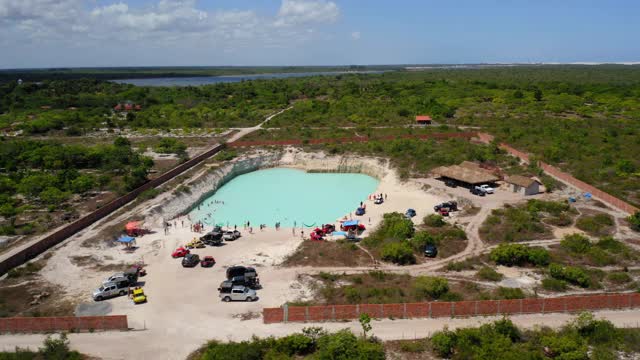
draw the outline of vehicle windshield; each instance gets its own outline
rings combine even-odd
[[[102,286],[100,287],[99,287],[98,291],[102,292],[103,290],[104,292],[104,287]]]

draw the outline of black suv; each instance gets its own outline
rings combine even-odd
[[[430,244],[425,246],[424,255],[427,257],[435,258],[437,255],[438,251],[436,246]]]
[[[472,185],[471,189],[470,187],[470,192],[475,195],[480,196],[482,196],[481,197],[486,195],[484,190],[477,189]]]
[[[260,286],[258,275],[255,269],[251,267],[237,266],[233,266],[226,269],[226,275],[227,281],[231,281],[235,285],[242,285],[253,288]]]
[[[200,238],[201,241],[208,245],[214,246],[221,245],[223,242],[222,235],[224,234],[221,232],[215,232],[215,230],[208,233],[201,237]]]
[[[191,254],[192,253],[185,255],[185,256],[182,260],[182,266],[185,267],[194,267],[200,263],[199,255],[195,254]]]

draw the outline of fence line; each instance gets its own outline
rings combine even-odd
[[[444,139],[459,138],[470,139],[477,136],[477,132],[456,132],[453,133],[414,134],[416,135],[408,134],[395,136],[393,135],[373,138],[365,137],[351,137],[339,138],[303,139],[270,140],[242,141],[236,141],[229,144],[229,146],[234,147],[261,146],[284,146],[288,145],[321,144],[344,143],[379,141],[388,141],[398,139],[421,139],[425,140],[432,139]]]
[[[13,268],[21,265],[34,258],[40,254],[101,219],[133,200],[143,192],[149,189],[157,187],[179,175],[225,148],[226,144],[218,144],[209,150],[179,165],[164,173],[157,178],[149,181],[139,187],[124,195],[113,200],[102,207],[94,211],[53,233],[43,238],[0,262],[0,277]]]
[[[435,302],[413,303],[339,305],[311,306],[286,306],[278,308],[263,308],[263,320],[264,324],[290,322],[317,322],[351,320],[358,319],[361,314],[367,314],[374,318],[432,318],[488,316],[528,314],[565,313],[611,309],[627,309],[640,307],[640,293],[617,293],[609,294],[558,297],[552,298],[533,298],[509,300],[488,300],[449,302]]]
[[[95,316],[73,317],[22,317],[0,318],[0,334],[7,333],[31,333],[42,332],[65,331],[83,331],[106,330],[128,330],[128,320],[126,315],[113,315],[111,316]]]

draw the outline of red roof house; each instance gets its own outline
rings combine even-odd
[[[432,120],[432,119],[430,116],[426,115],[419,115],[417,116],[416,117],[416,122],[419,124],[425,124],[423,125],[431,124]]]
[[[119,111],[123,108],[122,107],[121,104],[117,104],[114,108],[114,110]]]

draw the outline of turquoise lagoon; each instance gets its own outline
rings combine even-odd
[[[242,227],[248,220],[255,229],[262,223],[272,228],[278,221],[283,227],[302,226],[319,226],[324,223],[333,223],[339,218],[356,210],[360,203],[376,190],[379,181],[367,175],[348,173],[309,173],[299,170],[282,168],[255,171],[235,177],[198,205],[190,213],[191,219],[202,222],[210,226],[215,224]]]

